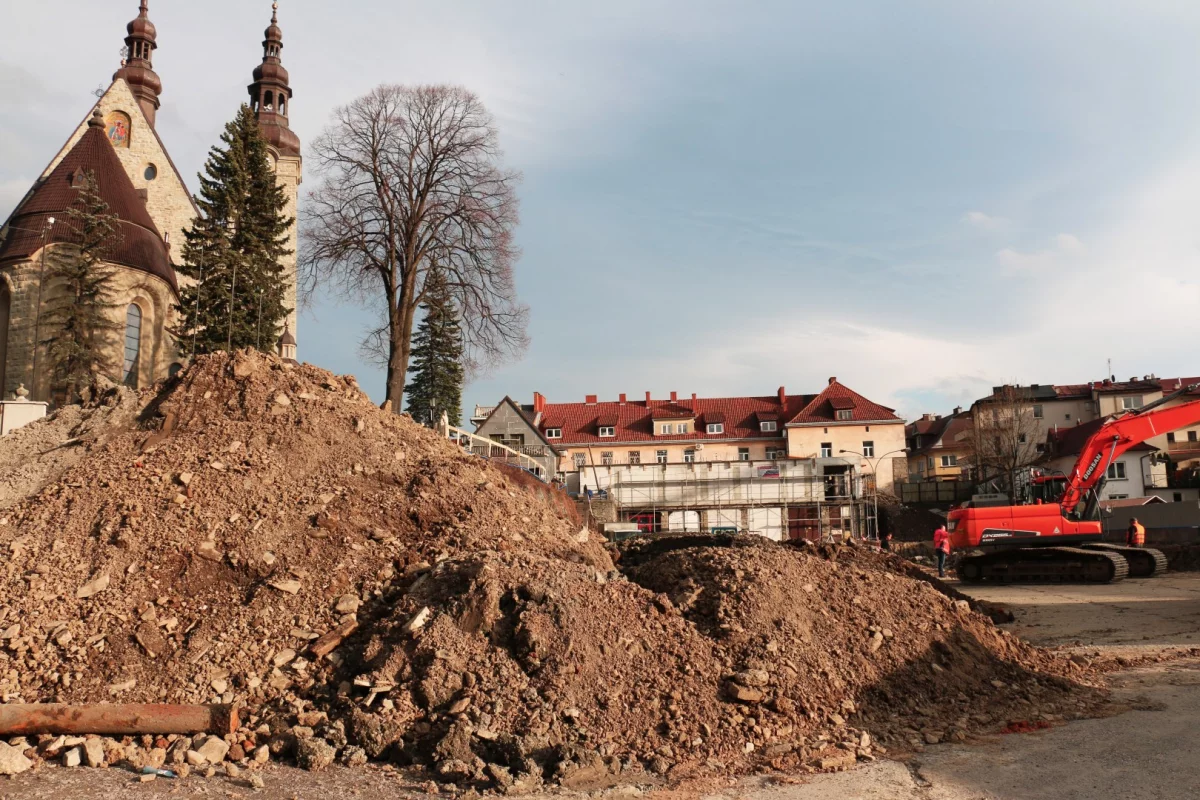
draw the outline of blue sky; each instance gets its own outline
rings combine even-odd
[[[497,118],[509,165],[524,172],[517,289],[532,311],[530,349],[520,361],[498,367],[467,388],[468,405],[509,395],[527,402],[535,389],[560,402],[628,393],[770,394],[782,383],[793,393],[818,391],[830,375],[909,416],[965,404],[1001,381],[1077,383],[1102,377],[1109,357],[1118,376],[1200,374],[1200,269],[1200,4],[1159,0],[1025,2],[614,0],[607,2],[450,0],[434,3],[280,1],[285,63],[293,78],[292,126],[306,142],[322,128],[331,109],[382,82],[454,82],[475,90]],[[90,107],[91,95],[115,70],[124,24],[137,12],[134,0],[60,0],[14,7],[0,36],[0,214],[6,214]],[[158,129],[191,186],[209,147],[243,98],[271,9],[265,0],[208,0],[204,4],[151,1],[160,44],[155,63],[165,85]],[[354,372],[382,400],[382,374],[358,359],[357,340],[370,316],[356,307],[319,297],[301,318],[301,357],[337,372]]]

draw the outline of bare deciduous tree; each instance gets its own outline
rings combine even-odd
[[[972,426],[966,440],[970,452],[968,458],[980,481],[1001,477],[1010,491],[1015,484],[1017,471],[1035,464],[1043,458],[1037,446],[1044,442],[1044,435],[1035,415],[1028,391],[1019,386],[1007,385],[997,389],[992,395],[977,402],[972,409]]]
[[[385,323],[368,333],[363,346],[387,358],[387,397],[397,414],[401,407],[415,318],[426,293],[426,276],[435,268],[443,277],[461,314],[468,369],[477,369],[520,353],[526,346],[527,309],[516,301],[512,267],[518,255],[512,236],[519,216],[515,187],[521,176],[503,168],[493,119],[474,94],[460,87],[383,85],[334,112],[332,121],[311,147],[322,184],[310,194],[303,213],[301,275],[306,295],[323,285],[334,285],[350,296],[376,304]]]

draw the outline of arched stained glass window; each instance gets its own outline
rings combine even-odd
[[[140,348],[142,313],[139,307],[135,304],[130,304],[127,310],[123,375],[123,383],[128,386],[136,388],[138,383],[138,371]]]

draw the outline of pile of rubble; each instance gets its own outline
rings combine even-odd
[[[962,604],[882,563],[847,563],[759,539],[710,537],[635,543],[617,553],[581,528],[569,505],[519,482],[409,420],[375,408],[351,378],[247,352],[203,358],[102,429],[81,436],[60,419],[37,422],[26,436],[73,439],[71,463],[44,466],[42,482],[0,514],[0,701],[234,703],[248,708],[244,728],[226,737],[145,737],[94,744],[55,736],[9,743],[16,756],[127,762],[137,767],[251,769],[270,758],[291,758],[309,769],[380,759],[423,770],[435,781],[521,792],[549,780],[580,789],[647,776],[745,771],[767,764],[834,769],[883,751],[1000,727],[1014,718],[1051,720],[1086,712],[1103,697],[1079,682],[1088,671],[1017,641]]]

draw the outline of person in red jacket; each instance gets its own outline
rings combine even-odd
[[[947,558],[950,552],[950,537],[944,526],[940,526],[934,533],[933,540],[937,561],[939,577],[945,577],[945,566]]]

